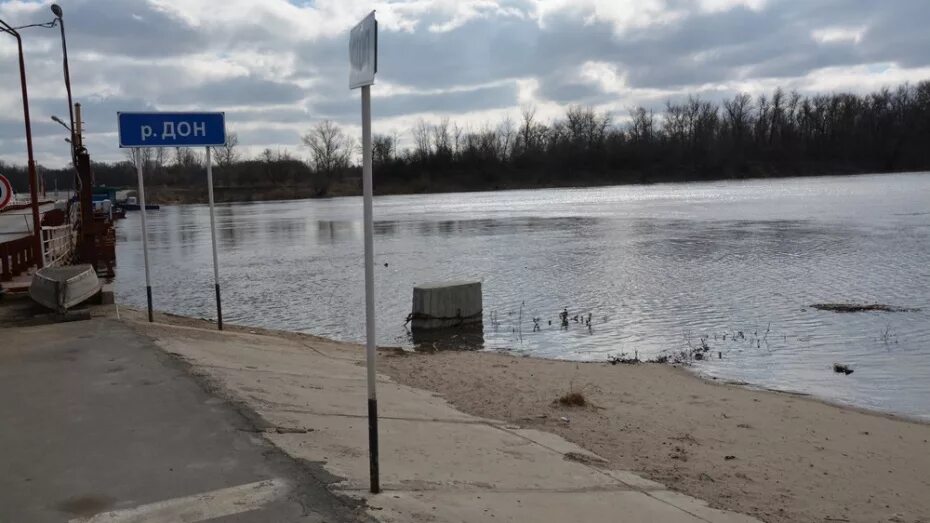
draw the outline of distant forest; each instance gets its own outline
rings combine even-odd
[[[806,96],[781,90],[754,98],[742,93],[719,104],[695,97],[668,103],[659,114],[639,106],[629,111],[629,117],[618,123],[611,114],[571,105],[560,119],[542,122],[532,107],[524,107],[518,119],[508,119],[476,129],[463,128],[447,118],[434,122],[421,121],[410,131],[410,147],[399,149],[397,136],[375,135],[373,141],[375,191],[380,194],[643,183],[681,181],[930,170],[930,81],[860,95],[841,93]],[[229,144],[215,150],[215,184],[221,201],[350,195],[361,193],[358,142],[331,121],[322,121],[302,136],[304,161],[287,152],[265,150],[256,158],[242,158],[236,134],[230,134]],[[138,151],[146,165],[146,185],[153,201],[172,202],[204,201],[206,195],[202,154],[190,149],[149,149]],[[137,178],[129,158],[122,162],[93,164],[97,183],[134,188]],[[17,191],[27,190],[24,168],[0,164],[0,172],[10,177]],[[50,190],[56,178],[60,187],[70,186],[71,171],[40,169]]]

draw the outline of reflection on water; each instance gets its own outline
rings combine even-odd
[[[434,195],[378,197],[375,205],[377,324],[380,344],[410,346],[413,342],[403,325],[411,306],[413,285],[433,281],[473,279],[483,281],[485,312],[482,346],[547,357],[602,361],[622,353],[648,358],[707,342],[714,357],[698,365],[702,372],[930,418],[930,175],[891,175],[879,176]],[[217,207],[225,317],[231,322],[302,331],[353,341],[364,340],[364,294],[360,198],[244,203]],[[206,206],[167,206],[149,215],[155,306],[161,310],[201,317],[214,316],[208,214]],[[138,214],[132,213],[118,228],[118,294],[121,302],[145,306]],[[906,313],[835,314],[807,308],[816,302],[875,302],[922,309]],[[565,307],[571,315],[592,316],[591,328],[572,321],[562,330],[558,315]],[[849,377],[831,373],[833,361],[851,364],[857,371]]]

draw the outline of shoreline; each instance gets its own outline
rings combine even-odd
[[[745,389],[745,390],[784,395],[800,399],[804,399],[837,408],[856,412],[861,414],[878,416],[893,420],[930,426],[930,417],[924,418],[899,412],[866,407],[829,398],[806,392],[768,387],[740,380],[733,380],[715,377],[709,374],[704,373],[695,367],[690,367],[682,365],[669,365],[673,367],[679,368],[686,373],[699,379],[714,384],[723,385]]]
[[[770,522],[811,521],[930,521],[930,476],[930,425],[926,421],[829,402],[813,396],[705,378],[689,370],[664,364],[612,365],[605,363],[549,360],[495,352],[444,352],[428,354],[381,348],[378,372],[401,384],[439,394],[462,412],[556,434],[608,460],[610,466],[630,470],[685,494],[707,500],[712,507],[745,513]],[[305,340],[324,340],[346,350],[358,350],[361,346],[294,332],[229,325],[227,330]],[[157,313],[156,321],[199,327],[215,325],[207,320]],[[582,392],[588,404],[582,407],[561,406],[556,399],[571,391]],[[125,314],[141,318],[144,313],[124,308]]]
[[[863,172],[855,171],[812,174],[791,174],[768,176],[723,177],[703,179],[659,179],[645,183],[639,182],[618,183],[611,180],[587,180],[582,182],[548,183],[529,185],[509,185],[505,184],[492,187],[438,187],[434,190],[419,191],[389,186],[374,196],[454,195],[499,192],[563,189],[604,189],[618,187],[651,187],[665,185],[674,185],[733,182],[755,182],[781,180],[895,175],[917,175],[930,173],[930,171],[905,171]],[[321,200],[351,197],[361,197],[361,190],[338,190],[322,195],[316,195],[307,187],[298,186],[276,187],[225,187],[217,188],[217,203],[245,203],[308,200]],[[207,203],[205,189],[191,186],[162,185],[153,187],[150,202],[162,205],[198,205]],[[226,192],[239,193],[256,190],[263,196],[247,199],[227,198]]]
[[[772,388],[745,381],[716,377],[703,372],[697,366],[674,363],[659,363],[648,361],[643,361],[636,364],[617,364],[617,366],[634,367],[648,365],[662,366],[679,371],[685,375],[712,384],[734,387],[748,391],[762,392],[783,395],[816,402],[824,405],[868,415],[884,417],[890,420],[920,424],[930,427],[930,418],[923,418],[895,411],[875,409],[841,401],[801,391]],[[224,322],[224,328],[228,330],[273,336],[306,338],[349,347],[362,346],[360,342],[347,341],[324,337],[315,334],[256,326],[241,325]],[[585,365],[610,365],[609,361],[566,360],[529,355],[519,355],[506,349],[483,349],[472,351],[448,351],[452,352],[464,352],[476,354],[495,354],[517,358]],[[170,320],[168,323],[193,327],[216,326],[215,320],[188,316],[155,310],[154,314],[157,322],[159,317]],[[412,354],[428,355],[433,353],[420,352],[397,346],[378,346],[379,354],[389,353],[399,350]],[[122,310],[138,314],[146,314],[143,310],[120,304]]]

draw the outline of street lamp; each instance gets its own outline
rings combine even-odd
[[[72,135],[72,156],[74,156],[74,147],[76,147],[77,140],[75,140],[74,131],[75,127],[74,118],[74,112],[71,87],[68,57],[62,8],[57,4],[51,4],[51,10],[55,16],[60,28],[63,56],[63,71],[65,84],[68,98],[68,102],[70,121],[69,129]]]
[[[71,127],[58,117],[52,114],[51,119],[51,120],[59,124],[64,127],[64,128],[70,132],[73,132]]]
[[[16,38],[18,47],[19,63],[24,116],[28,163],[28,171],[30,183],[30,194],[32,201],[33,228],[34,238],[34,256],[38,269],[43,267],[41,235],[41,226],[39,217],[38,198],[38,181],[33,151],[31,124],[30,120],[24,56],[21,35],[11,26],[0,18],[0,31],[7,33]]]

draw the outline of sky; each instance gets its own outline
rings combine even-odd
[[[716,101],[742,91],[755,95],[781,87],[802,92],[861,92],[930,78],[930,0],[402,0],[394,1],[322,0],[306,2],[279,0],[63,0],[74,98],[83,104],[87,146],[96,161],[115,161],[125,157],[117,146],[116,111],[195,110],[227,112],[227,130],[238,133],[242,154],[252,156],[267,148],[306,158],[299,137],[322,119],[334,120],[353,136],[360,134],[360,92],[348,89],[348,30],[374,8],[379,22],[379,72],[372,90],[373,132],[399,135],[402,145],[410,142],[409,131],[420,119],[435,121],[446,116],[464,128],[478,129],[508,117],[519,120],[521,107],[534,106],[541,120],[557,119],[568,105],[579,104],[610,112],[619,124],[637,104],[656,109],[692,94]],[[68,119],[58,29],[22,29],[37,162],[57,168],[68,163],[67,131],[49,119],[53,114]],[[0,160],[25,165],[26,155],[15,38],[0,33]],[[15,26],[51,21],[50,3],[27,0],[0,0],[0,18]]]

